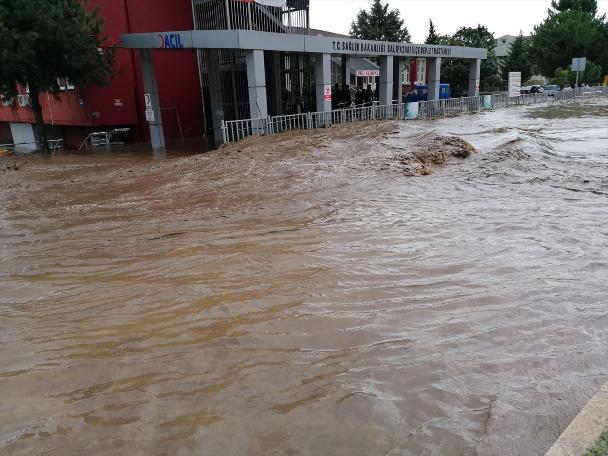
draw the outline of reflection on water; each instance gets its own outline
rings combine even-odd
[[[497,112],[400,125],[374,124],[279,136],[203,155],[160,161],[138,154],[61,155],[23,158],[19,170],[0,169],[0,398],[0,454],[18,454],[393,455],[475,455],[542,454],[608,375],[606,284],[608,265],[608,134],[605,114],[546,119],[528,107]],[[406,178],[394,157],[430,130],[462,136],[479,150],[472,159],[447,163],[429,177]]]
[[[138,159],[153,158],[159,160],[178,158],[185,157],[208,152],[212,149],[205,144],[202,144],[200,139],[187,139],[183,141],[174,141],[169,143],[166,148],[160,149],[152,149],[151,145],[143,143],[137,144],[114,144],[110,146],[98,146],[80,150],[64,149],[54,151],[50,154],[54,158],[72,157],[93,158],[96,160],[115,159],[120,157],[125,158]]]

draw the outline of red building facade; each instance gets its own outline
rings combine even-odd
[[[132,131],[134,141],[147,141],[149,133],[146,122],[142,79],[137,51],[118,47],[116,51],[115,77],[107,87],[87,86],[74,86],[68,81],[61,80],[60,87],[65,87],[57,97],[43,93],[40,97],[45,123],[49,128],[52,137],[64,139],[66,147],[78,147],[90,132],[129,127]],[[199,137],[203,136],[203,113],[197,54],[195,50],[185,50],[174,53],[160,52],[154,54],[166,138]],[[189,30],[194,28],[191,0],[92,0],[91,8],[99,7],[101,14],[105,19],[104,33],[108,38],[105,46],[120,45],[120,34],[169,30]],[[19,87],[22,96],[14,99],[11,105],[0,104],[0,143],[12,143],[11,123],[33,123],[33,116],[28,106],[21,106],[27,98],[26,89]]]

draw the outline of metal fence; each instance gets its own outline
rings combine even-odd
[[[418,117],[429,118],[433,117],[451,115],[464,112],[478,112],[481,108],[482,98],[479,96],[475,97],[467,97],[447,99],[419,102]]]
[[[236,142],[249,136],[260,136],[279,133],[294,130],[302,130],[320,128],[340,124],[381,119],[405,119],[408,103],[396,103],[389,105],[373,105],[340,109],[329,111],[274,116],[265,118],[238,120],[222,122],[223,139],[224,143]],[[489,96],[491,100],[484,100],[485,96],[467,97],[418,102],[417,118],[431,118],[441,116],[455,115],[461,113],[506,108],[512,106],[526,106],[534,104],[581,100],[582,101],[593,100],[608,96],[608,87],[596,87],[594,88],[582,88],[560,92],[537,94],[525,94],[518,97],[509,97],[507,93],[498,93]]]
[[[294,34],[308,34],[309,28],[308,0],[290,0],[286,6],[271,6],[243,0],[194,0],[194,15],[196,28],[200,30],[250,30]]]
[[[598,99],[608,95],[608,87],[593,87],[589,88],[580,88],[572,90],[566,90],[558,92],[546,92],[539,94],[525,94],[515,97],[509,97],[507,93],[500,93],[492,94],[492,109],[505,108],[511,106],[523,105],[524,106],[541,103],[551,103],[565,101],[573,101],[580,100],[584,101]]]

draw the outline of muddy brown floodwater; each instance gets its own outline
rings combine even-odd
[[[534,107],[410,123],[371,123],[246,141],[221,151],[161,161],[130,154],[32,156],[0,160],[0,455],[442,455],[542,455],[608,375],[608,104]]]

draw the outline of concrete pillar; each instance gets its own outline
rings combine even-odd
[[[351,60],[350,56],[346,55],[342,55],[341,59],[342,63],[342,72],[341,79],[343,88],[344,87],[350,86],[351,82]]]
[[[382,56],[379,58],[380,64],[380,78],[379,97],[380,105],[388,105],[392,104],[393,96],[393,82],[394,60],[393,56]]]
[[[165,142],[157,83],[153,59],[152,49],[141,49],[140,53],[143,84],[146,101],[146,115],[149,124],[151,144],[153,149],[161,149],[165,147]]]
[[[272,87],[274,87],[274,94],[269,98],[272,100],[274,115],[286,114],[283,110],[282,88],[284,83],[282,76],[282,56],[280,52],[274,51],[272,54],[272,72],[274,80],[268,84]]]
[[[251,118],[266,118],[268,115],[268,107],[264,55],[264,50],[249,50],[246,55],[247,75],[248,80],[249,100]]]
[[[435,58],[431,58],[429,64],[428,91],[428,101],[436,100],[440,99],[441,59],[442,58],[439,57]]]
[[[469,83],[468,96],[470,97],[479,95],[480,79],[481,59],[471,60],[469,76]]]
[[[219,51],[214,49],[206,49],[205,53],[207,68],[209,87],[209,94],[213,126],[214,143],[217,145],[222,144],[223,140],[222,129],[222,123],[226,117],[223,108],[223,99],[220,78],[220,74]]]
[[[315,73],[316,89],[316,99],[317,111],[323,112],[324,111],[332,111],[332,101],[331,97],[326,97],[326,89],[331,93],[331,54],[319,54],[317,58]]]
[[[402,83],[401,79],[405,64],[404,58],[394,57],[393,85],[393,100],[397,100],[398,104],[402,102]]]

